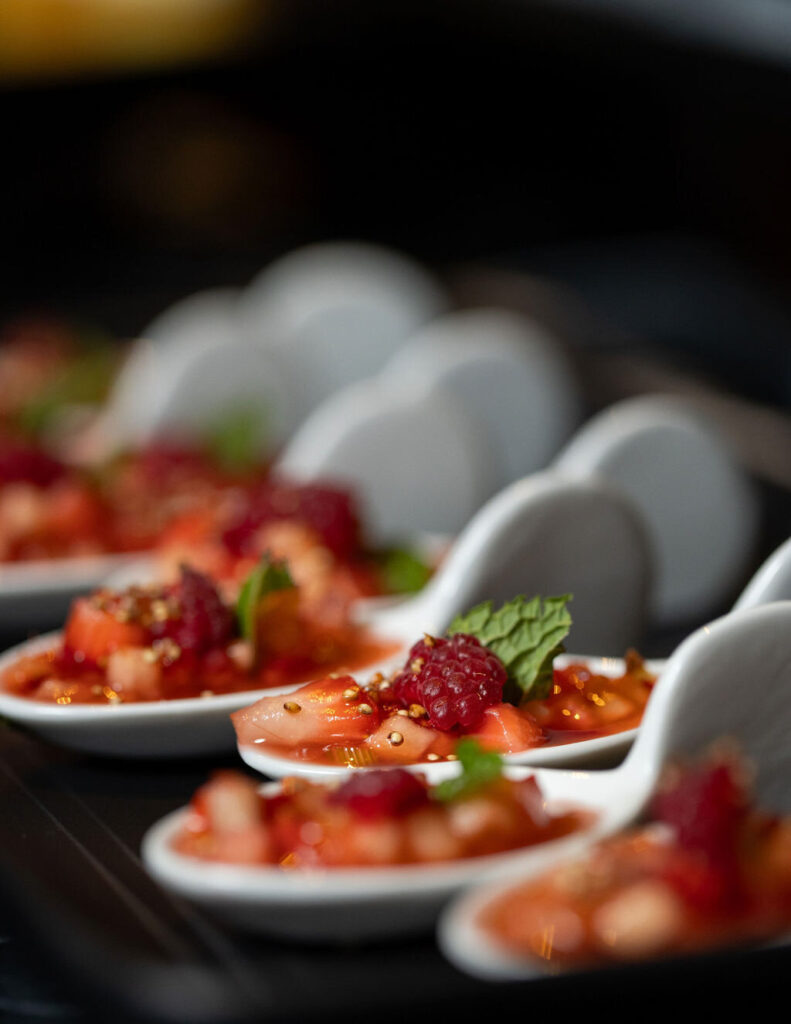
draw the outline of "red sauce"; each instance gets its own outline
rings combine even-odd
[[[336,725],[330,739],[325,710],[315,715],[315,730],[295,743],[292,739],[294,721],[283,714],[281,705],[263,700],[233,716],[240,744],[263,745],[277,756],[319,764],[348,764],[354,766],[427,763],[452,757],[456,742],[464,735],[474,736],[481,745],[505,754],[541,746],[557,746],[610,735],[638,726],[655,680],[634,652],[627,654],[626,672],[615,678],[594,673],[581,662],[555,671],[553,693],[544,700],[532,701],[518,708],[503,703],[489,709],[474,730],[442,732],[431,727],[422,716],[413,717],[392,698],[386,681],[372,681],[363,693],[373,709],[373,714],[347,722],[346,728]],[[342,694],[355,681],[327,680],[317,693],[323,704],[343,708],[349,703]],[[302,690],[291,695],[303,708],[303,719],[317,698],[315,682],[301,696]],[[397,746],[386,739],[394,730],[401,736]],[[287,731],[283,742],[279,740],[278,721]]]

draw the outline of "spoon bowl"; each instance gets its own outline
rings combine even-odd
[[[694,755],[722,736],[735,739],[756,771],[755,790],[759,805],[777,813],[791,812],[791,795],[786,784],[791,768],[791,747],[786,741],[791,722],[791,703],[788,698],[791,675],[791,601],[735,611],[696,631],[670,657],[648,706],[636,742],[620,767],[599,773],[572,773],[553,768],[535,772],[540,786],[548,794],[564,793],[582,806],[606,808],[574,853],[636,821],[656,789],[663,766],[674,756]],[[439,927],[439,943],[450,960],[463,969],[488,978],[532,978],[545,973],[541,963],[504,955],[476,923],[482,907],[517,881],[524,882],[538,876],[545,868],[536,862],[525,863],[494,887],[466,894],[444,914]]]

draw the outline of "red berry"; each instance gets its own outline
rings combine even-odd
[[[406,707],[414,703],[421,705],[427,711],[430,724],[436,729],[448,731],[456,726],[471,728],[477,724],[487,708],[501,702],[507,673],[500,659],[473,636],[459,633],[449,638],[430,638],[419,641],[412,647],[405,666],[394,681],[392,691],[396,699]]]
[[[178,610],[177,614],[160,622],[152,623],[151,632],[154,637],[169,637],[184,651],[198,654],[223,645],[230,641],[234,634],[234,619],[231,611],[224,603],[212,581],[206,576],[188,567],[183,565],[179,582],[170,588],[169,595],[176,603]]]
[[[417,778],[404,769],[390,769],[365,770],[351,776],[332,794],[331,801],[346,806],[356,815],[367,820],[404,815],[428,802],[428,788]]]
[[[674,830],[677,845],[686,856],[686,862],[668,878],[688,903],[705,911],[737,903],[743,894],[742,875],[739,856],[739,837],[748,807],[747,796],[733,765],[723,761],[684,771],[670,786],[660,791],[654,800],[653,813],[655,818],[670,825]]]
[[[61,463],[42,450],[22,442],[10,441],[0,446],[0,484],[19,482],[26,482],[41,487],[47,487],[65,474],[65,468]]]
[[[330,486],[313,484],[303,486],[268,482],[253,494],[247,507],[223,534],[222,540],[228,550],[237,555],[253,553],[251,549],[254,544],[257,530],[266,523],[281,520],[289,520],[302,523],[314,530],[326,547],[342,560],[348,559],[357,551],[360,541],[360,525],[352,496],[347,492]]]

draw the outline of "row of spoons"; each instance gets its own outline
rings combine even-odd
[[[303,939],[336,941],[361,940],[410,932],[430,924],[450,899],[476,883],[485,888],[470,890],[443,912],[439,931],[442,948],[460,967],[487,978],[529,978],[543,970],[537,961],[523,962],[503,953],[477,925],[481,907],[509,885],[537,875],[637,820],[654,792],[662,768],[672,756],[701,752],[712,740],[727,736],[737,740],[756,772],[756,792],[761,806],[776,812],[790,811],[787,782],[791,755],[786,739],[789,722],[787,690],[791,659],[791,601],[735,611],[701,629],[684,641],[665,664],[633,747],[620,767],[606,771],[512,768],[507,771],[514,778],[536,777],[549,810],[571,806],[593,812],[591,824],[567,836],[520,851],[440,865],[285,872],[277,867],[209,863],[179,854],[172,843],[185,823],[186,809],[175,812],[152,827],[143,843],[143,858],[150,871],[165,887],[241,927]]]

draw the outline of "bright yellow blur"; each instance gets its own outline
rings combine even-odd
[[[0,5],[0,77],[37,77],[162,65],[221,53],[242,39],[253,25],[259,22],[266,3],[258,0],[1,0]]]

